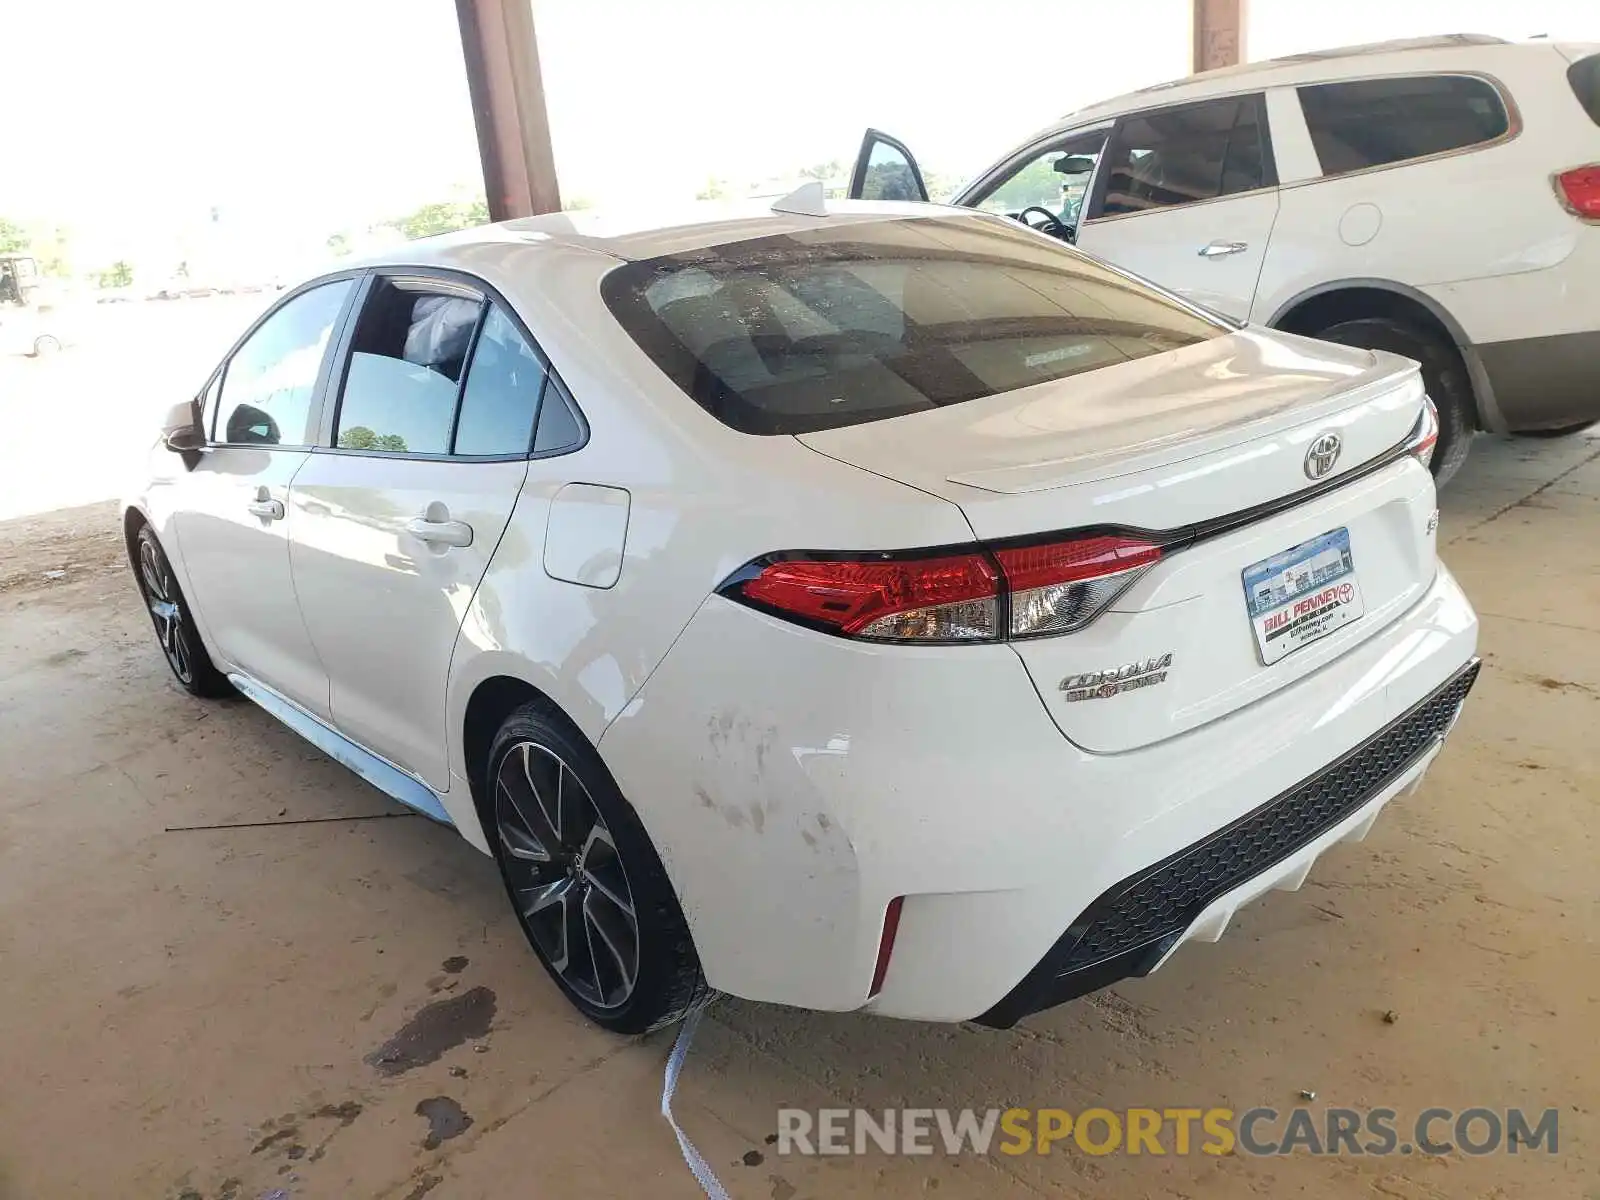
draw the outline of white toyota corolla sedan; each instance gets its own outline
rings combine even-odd
[[[1438,752],[1477,674],[1475,613],[1435,552],[1434,415],[1412,361],[1233,324],[1001,217],[924,205],[823,204],[817,190],[763,208],[719,208],[633,226],[586,215],[521,220],[410,245],[287,292],[173,414],[123,515],[134,572],[173,672],[196,695],[242,693],[391,796],[448,825],[495,859],[532,948],[571,1003],[607,1029],[636,1032],[677,1019],[713,989],[763,1001],[996,1026],[1162,964],[1183,941],[1217,939],[1238,907],[1268,888],[1296,887],[1327,846],[1364,835],[1384,805],[1415,786]]]

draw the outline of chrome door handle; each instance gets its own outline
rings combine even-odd
[[[247,507],[249,512],[259,518],[266,520],[281,520],[285,515],[285,508],[281,501],[269,499],[257,499],[248,503]]]
[[[1198,255],[1205,258],[1220,258],[1243,252],[1249,249],[1248,243],[1235,241],[1214,241],[1198,249]]]
[[[408,533],[427,544],[457,548],[469,547],[473,541],[473,528],[465,522],[453,520],[430,520],[426,516],[409,519],[405,527]]]

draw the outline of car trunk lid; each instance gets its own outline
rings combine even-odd
[[[1362,471],[1403,442],[1418,417],[1422,382],[1410,360],[1264,331],[1243,332],[1065,379],[925,413],[797,436],[808,448],[956,503],[982,542],[1088,530],[1144,532],[1168,544],[1168,552],[1094,621],[1077,632],[1012,641],[1061,732],[1086,749],[1117,753],[1160,741],[1263,699],[1367,638],[1415,602],[1433,579],[1433,484],[1421,469]],[[1284,653],[1323,614],[1320,606],[1296,618],[1294,606],[1347,583],[1357,602],[1331,605],[1327,635]],[[1288,604],[1287,625],[1263,646],[1251,618],[1271,619],[1277,598]],[[1324,478],[1312,479],[1308,459],[1330,434],[1339,441],[1336,457]],[[1245,596],[1245,572],[1260,563],[1251,584],[1262,612],[1254,613]],[[1305,562],[1268,562],[1309,542]]]

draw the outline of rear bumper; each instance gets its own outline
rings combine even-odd
[[[1010,1016],[1004,1007],[1053,955],[1067,930],[1098,901],[1317,778],[1456,677],[1476,653],[1477,617],[1443,567],[1415,605],[1343,655],[1229,715],[1139,750],[1102,755],[1083,750],[1060,734],[1017,655],[1005,646],[901,648],[827,638],[714,596],[705,603],[640,693],[600,740],[600,752],[643,821],[671,877],[711,986],[749,999],[941,1021]],[[1248,863],[1252,874],[1231,890],[1242,896],[1283,861],[1293,868],[1410,781],[1400,774],[1306,824],[1314,841],[1287,840],[1277,859]],[[881,992],[870,994],[886,907],[904,896],[897,938]],[[1213,886],[1183,899],[1184,929],[1199,937],[1215,925]],[[1042,1004],[1030,984],[1015,1012]]]
[[[1475,348],[1490,383],[1497,406],[1508,431],[1515,432],[1563,427],[1586,421],[1600,420],[1600,329],[1480,344]]]
[[[1406,713],[1311,777],[1202,840],[1115,885],[1090,904],[1021,983],[977,1020],[998,1027],[1009,1027],[1021,1018],[1131,976],[1144,976],[1160,966],[1186,940],[1218,941],[1236,910],[1268,889],[1297,890],[1321,852],[1337,842],[1362,839],[1388,801],[1415,788],[1441,746],[1477,676],[1480,662],[1476,659]]]

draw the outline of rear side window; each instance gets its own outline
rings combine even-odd
[[[546,376],[544,365],[514,324],[498,307],[491,307],[476,345],[463,394],[453,450],[458,455],[527,454]]]
[[[1483,79],[1461,76],[1413,76],[1301,86],[1298,91],[1310,135],[1326,177],[1467,148],[1501,138],[1510,130],[1510,119],[1501,96],[1493,85]]]
[[[1139,212],[1191,203],[1258,189],[1276,183],[1265,148],[1260,96],[1244,96],[1151,111],[1127,117],[1117,125],[1108,162],[1108,177],[1102,209],[1091,216]]]
[[[857,424],[959,403],[1151,355],[1222,335],[1229,330],[1151,289],[1008,221],[977,215],[876,221],[842,221],[795,233],[727,244],[625,264],[605,276],[601,294],[620,324],[671,380],[712,415],[737,430],[755,434],[790,434]]]
[[[1575,62],[1568,71],[1568,79],[1575,95],[1595,124],[1600,125],[1600,53]]]
[[[482,300],[416,289],[380,280],[363,308],[354,337],[339,410],[335,443],[339,448],[419,454],[448,454],[463,369],[483,307]]]

